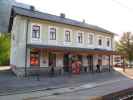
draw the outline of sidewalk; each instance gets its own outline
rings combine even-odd
[[[49,90],[61,88],[70,87],[77,87],[86,84],[90,83],[91,84],[97,84],[108,81],[122,79],[126,79],[128,78],[124,76],[120,73],[116,71],[112,71],[110,72],[94,73],[85,73],[80,75],[76,75],[68,76],[70,75],[62,76],[50,77],[42,76],[40,77],[40,81],[38,81],[37,82],[36,77],[32,77],[29,79],[20,79],[16,77],[11,73],[9,72],[5,72],[5,73],[0,72],[0,95],[14,94],[19,93],[24,93],[33,91],[44,90]]]
[[[112,80],[104,82],[94,83],[89,83],[73,87],[69,87],[54,89],[52,91],[50,90],[44,90],[32,92],[24,93],[20,94],[16,94],[10,95],[0,96],[1,100],[90,100],[89,97],[96,96],[101,96],[116,92],[126,89],[129,87],[133,86],[133,81],[129,79],[125,78],[127,79],[120,79]],[[111,100],[113,99],[108,99]]]
[[[126,68],[124,73],[123,68],[115,68],[115,70],[119,72],[125,76],[130,78],[133,79],[133,68]]]

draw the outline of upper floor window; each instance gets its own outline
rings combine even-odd
[[[103,45],[102,44],[102,39],[99,39],[98,42],[99,46]]]
[[[65,42],[71,42],[70,31],[66,30],[65,33]]]
[[[107,38],[107,47],[111,46],[110,45],[110,40],[111,39]]]
[[[50,28],[49,32],[50,31],[49,33],[50,35],[50,40],[56,40],[56,28]]]
[[[39,40],[40,38],[40,26],[38,25],[32,25],[32,39],[34,39]]]
[[[78,33],[78,38],[77,36],[78,42],[79,43],[83,43],[83,35],[80,31],[80,33]]]
[[[89,38],[88,41],[90,45],[93,44],[93,35],[91,34],[89,34]]]

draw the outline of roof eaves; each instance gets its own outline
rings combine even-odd
[[[82,28],[86,28],[94,31],[102,32],[110,34],[115,35],[116,33],[111,32],[102,28],[98,26],[92,25],[88,25],[90,24],[85,23],[70,19],[66,18],[63,18],[63,19],[58,16],[50,14],[44,13],[37,11],[31,11],[28,9],[18,7],[14,7],[14,12],[19,15],[33,18],[42,20],[46,20],[59,23],[70,25],[75,26],[77,26]]]

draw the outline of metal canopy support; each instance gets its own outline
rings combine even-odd
[[[124,60],[124,56],[122,57],[123,63],[122,62],[123,68],[123,72],[125,72],[125,67]]]
[[[109,58],[109,73],[111,69],[111,66],[110,55],[108,56]]]

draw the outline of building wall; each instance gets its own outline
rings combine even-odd
[[[15,73],[18,72],[19,72],[21,73],[17,73],[17,74],[21,74],[22,70],[23,72],[24,71],[23,69],[25,66],[25,62],[26,50],[25,52],[26,44],[25,46],[26,40],[25,42],[26,38],[25,40],[26,35],[25,37],[26,33],[26,26],[27,20],[22,18],[23,17],[17,16],[16,16],[13,23],[11,38],[11,52],[10,59],[10,63],[12,67],[15,72]],[[20,70],[21,70],[21,71],[16,71],[17,69]]]
[[[106,43],[104,39],[108,37],[110,38],[114,37],[112,35],[104,33],[93,31],[88,29],[84,29],[79,27],[62,24],[47,21],[43,21],[34,19],[29,19],[25,17],[20,16],[16,16],[14,20],[11,37],[11,59],[10,63],[12,66],[16,66],[16,70],[18,68],[23,68],[25,67],[25,63],[26,49],[25,51],[26,45],[26,33],[28,33],[28,39],[27,43],[32,44],[50,45],[64,46],[69,47],[90,48],[88,49],[91,49],[98,48],[112,50],[111,46],[110,48],[106,48]],[[37,24],[41,26],[41,41],[37,42],[38,41],[31,41],[31,34],[32,24]],[[41,67],[48,67],[48,52],[46,51],[41,51],[40,64]],[[50,26],[56,27],[57,29],[57,39],[54,41],[49,41],[49,35],[48,37],[49,30],[48,30]],[[64,30],[66,29],[70,29],[71,31],[71,36],[72,42],[68,43],[64,42]],[[61,67],[63,67],[63,54],[61,53],[57,53],[56,60],[56,66]],[[80,32],[78,31],[83,32],[83,44],[79,44],[78,45],[76,35],[77,37],[77,32]],[[94,34],[94,38],[93,45],[88,45],[88,39],[87,41],[88,35],[88,33],[92,33]],[[97,42],[98,41],[97,38],[99,35],[102,36],[103,40],[103,45],[102,47],[98,47]],[[27,67],[29,67],[30,61],[30,51],[28,48],[27,53]],[[83,57],[83,65],[87,66],[87,61],[86,57]],[[97,63],[97,56],[94,56],[94,65],[98,64]]]
[[[112,39],[113,35],[105,33],[99,32],[92,30],[82,28],[74,26],[62,24],[57,23],[48,21],[44,21],[35,19],[30,19],[28,39],[28,43],[30,44],[34,44],[49,45],[67,46],[72,47],[90,48],[99,48],[103,49],[112,50],[112,47],[114,46],[107,47],[106,44],[106,38],[110,38],[110,40]],[[37,24],[41,26],[41,41],[37,42],[38,41],[32,41],[31,35],[31,31],[32,27],[30,26],[33,24]],[[49,27],[52,27],[50,26],[58,28],[57,29],[57,39],[55,40],[49,40]],[[64,30],[67,29],[71,30],[71,36],[72,42],[68,43],[67,44],[64,40]],[[77,43],[77,32],[83,32],[83,39],[84,43],[81,44]],[[88,35],[89,33],[93,33],[94,34],[94,38],[93,45],[89,45],[88,42]],[[97,39],[99,35],[102,36],[103,42],[102,41],[103,45],[102,46],[98,46],[98,39]],[[113,44],[113,40],[112,43],[110,44]],[[22,17],[25,18],[27,17]]]

